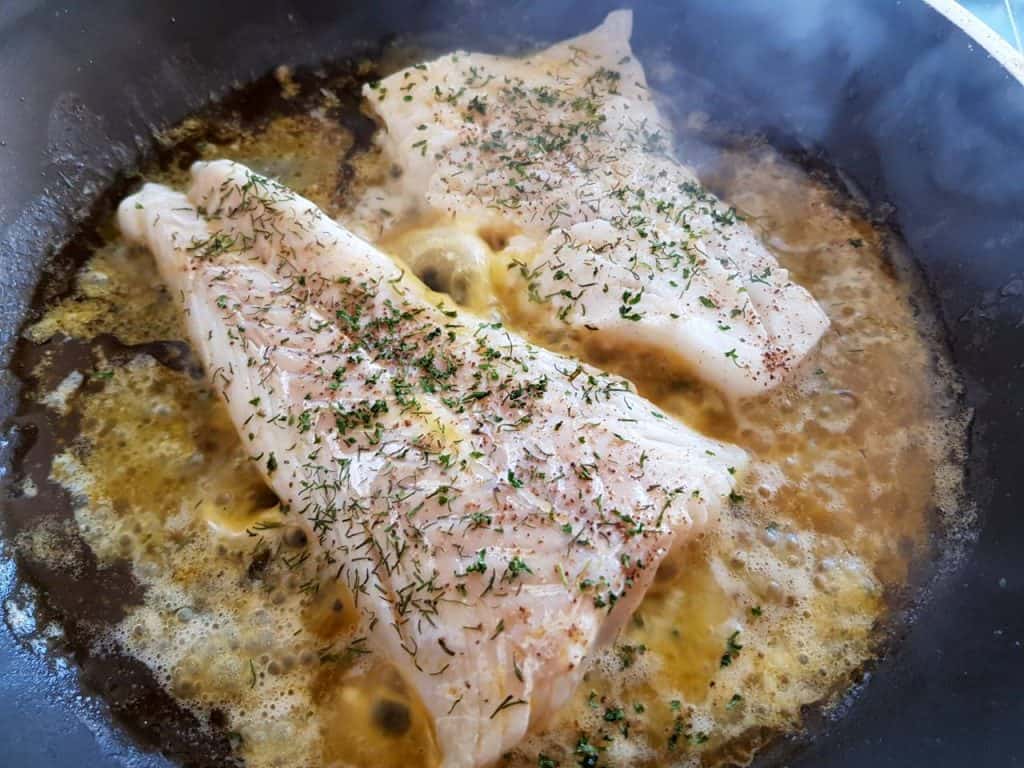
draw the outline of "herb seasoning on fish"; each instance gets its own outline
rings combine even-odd
[[[165,689],[255,766],[311,765],[438,766],[481,721],[481,754],[495,754],[529,725],[528,735],[499,759],[511,766],[745,761],[765,734],[797,726],[804,706],[836,695],[876,648],[888,609],[884,589],[900,590],[911,561],[929,553],[933,503],[955,511],[957,426],[944,409],[948,395],[907,299],[913,291],[880,256],[886,237],[816,180],[761,147],[714,154],[724,165],[701,173],[737,210],[720,203],[672,155],[665,113],[653,109],[636,61],[620,52],[629,31],[617,15],[599,33],[521,60],[460,53],[383,78],[367,103],[387,125],[379,151],[353,145],[344,124],[368,141],[369,121],[356,113],[359,85],[299,75],[301,116],[260,118],[240,133],[220,114],[202,142],[194,119],[174,131],[183,148],[144,176],[180,190],[191,159],[231,157],[265,173],[219,163],[198,167],[190,197],[148,187],[165,229],[146,232],[165,271],[180,259],[195,271],[171,276],[184,290],[164,290],[150,258],[104,223],[72,293],[45,309],[23,342],[28,416],[45,438],[54,423],[79,434],[22,483],[26,528],[16,542],[21,557],[68,562],[61,531],[73,529],[104,567],[124,562],[141,588],[103,641],[145,661]],[[69,489],[77,507],[65,527],[29,500],[54,481]],[[765,293],[780,300],[755,310],[798,321],[790,335],[771,340],[749,325],[749,311]],[[265,175],[278,177],[378,246],[362,244]],[[64,375],[71,356],[47,356],[51,338],[92,358],[87,376]],[[659,317],[668,328],[697,322],[702,331],[686,342],[653,332]],[[143,230],[157,226],[141,197],[128,213]],[[204,380],[180,341],[191,333],[210,378]],[[404,144],[404,111],[428,106]],[[555,686],[585,680],[563,708]],[[744,450],[744,454],[682,428],[673,418]],[[773,391],[736,407],[737,393]],[[114,589],[106,568],[90,587]],[[810,365],[796,365],[820,334]],[[422,81],[447,77],[439,95]],[[823,308],[836,332],[820,333]]]
[[[318,538],[321,571],[345,582],[379,651],[404,674],[429,712],[447,766],[488,764],[520,741],[537,713],[559,708],[583,672],[581,662],[628,618],[675,539],[686,538],[717,512],[737,480],[726,468],[746,465],[744,453],[661,417],[621,379],[579,364],[523,341],[498,323],[481,322],[433,297],[387,257],[281,186],[235,163],[223,161],[195,165],[189,196],[152,183],[120,205],[119,223],[128,238],[148,244],[174,294],[182,297],[189,334],[239,429],[248,435],[270,485]],[[465,534],[463,520],[477,512],[493,514],[496,526]],[[566,525],[585,532],[586,543],[563,532]],[[480,624],[498,627],[484,640],[474,628]],[[584,594],[584,578],[596,583],[597,595]],[[452,574],[463,573],[462,589],[455,590]],[[300,427],[302,415],[312,412],[308,430]],[[643,452],[644,469],[633,472]]]

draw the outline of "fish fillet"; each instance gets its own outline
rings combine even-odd
[[[415,689],[430,714],[446,766],[477,766],[492,762],[568,699],[589,652],[612,639],[639,602],[667,550],[713,519],[746,463],[744,451],[706,438],[665,417],[621,379],[531,345],[496,323],[484,322],[447,305],[382,253],[329,219],[309,201],[233,162],[196,163],[187,195],[150,183],[120,204],[119,225],[129,240],[149,246],[170,289],[182,301],[189,335],[254,460],[291,513],[307,522],[326,570],[344,580],[358,600],[373,650],[389,659]]]
[[[385,126],[378,139],[388,157],[404,172],[399,184],[420,204],[449,217],[474,216],[513,225],[516,233],[503,254],[520,307],[551,328],[569,329],[587,342],[610,346],[639,340],[682,364],[732,398],[755,395],[773,388],[813,349],[830,321],[808,292],[796,284],[746,223],[701,186],[694,174],[674,158],[670,126],[659,113],[646,84],[644,70],[630,49],[631,13],[611,13],[601,27],[523,59],[459,52],[405,69],[364,88],[364,97]]]

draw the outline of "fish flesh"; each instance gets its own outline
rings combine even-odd
[[[163,278],[183,308],[187,333],[214,387],[223,398],[243,443],[292,518],[303,522],[326,577],[343,580],[357,601],[369,647],[396,667],[429,712],[445,766],[460,768],[490,764],[564,703],[579,681],[588,655],[612,639],[637,606],[666,552],[716,520],[748,461],[743,450],[705,437],[661,413],[620,378],[530,344],[501,325],[464,312],[430,290],[386,255],[281,185],[229,160],[194,164],[188,194],[151,182],[120,204],[117,221],[127,240],[150,248]]]
[[[694,173],[675,158],[671,128],[657,108],[642,67],[630,48],[632,13],[617,10],[598,29],[521,59],[461,51],[401,70],[364,88],[364,99],[384,125],[377,138],[383,152],[403,173],[397,182],[413,202],[446,218],[477,217],[489,227],[506,225],[512,234],[501,254],[516,309],[550,331],[569,331],[584,343],[609,349],[638,342],[721,390],[730,400],[760,394],[779,384],[810,353],[829,325],[828,317],[811,295],[794,281],[746,222],[701,185]]]

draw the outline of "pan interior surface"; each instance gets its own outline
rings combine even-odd
[[[181,709],[173,700],[160,694],[160,687],[153,684],[144,667],[135,665],[129,658],[113,655],[89,668],[96,656],[93,632],[95,627],[81,626],[78,650],[73,630],[70,634],[68,644],[73,652],[77,650],[87,678],[91,675],[94,683],[117,710],[126,711],[142,707],[167,717],[167,722],[177,724],[154,730],[151,726],[140,728],[144,741],[177,756],[187,755],[210,763],[223,764],[236,745],[232,742],[237,736],[216,727],[223,714],[207,713],[212,729],[200,727],[193,712]],[[158,291],[151,299],[154,303],[138,303],[135,295],[123,304],[129,314],[120,313],[99,323],[104,331],[93,336],[94,341],[90,347],[78,350],[79,357],[66,359],[70,367],[89,371],[88,379],[83,382],[83,392],[90,396],[100,396],[106,388],[115,386],[112,382],[127,361],[146,355],[164,369],[175,371],[183,382],[194,381],[195,366],[182,346],[172,342],[169,326],[157,326],[133,323],[130,312],[137,309],[152,313],[147,322],[160,315]],[[268,163],[270,154],[260,157],[260,149],[252,144],[276,130],[281,133],[273,139],[275,152],[280,155],[281,142],[294,141],[297,135],[304,143],[312,140],[301,131],[301,120],[289,114],[280,120],[292,120],[293,124],[279,123],[275,129],[265,120],[267,112],[292,110],[291,105],[285,105],[279,81],[272,78],[265,78],[255,90],[242,91],[246,96],[235,102],[229,98],[224,109],[235,112],[237,120],[260,128],[243,139],[230,135],[220,135],[206,123],[185,124],[184,130],[167,140],[167,148],[158,154],[155,166],[172,175],[186,160],[213,149],[226,154],[236,150],[240,159]],[[57,267],[51,273],[51,279],[38,300],[37,307],[57,301],[70,301],[80,305],[89,303],[82,300],[80,272],[78,292],[71,286],[76,270],[108,234],[104,232],[104,211],[101,202],[90,225],[92,243],[78,239],[52,263]],[[337,159],[328,170],[318,166],[300,169],[295,185],[314,197],[318,186],[325,196],[319,202],[330,208],[332,195],[352,183],[359,170],[358,164],[349,164]],[[120,621],[124,605],[142,600],[130,573],[108,563],[89,562],[86,557],[85,567],[104,571],[102,576],[120,595],[106,604],[107,615],[99,614],[100,620]],[[306,152],[319,157],[344,157],[365,142],[371,126],[353,119],[337,136],[320,136],[324,144],[294,148],[296,157]],[[81,592],[92,576],[89,572],[76,571],[73,577],[50,591],[63,594],[65,603],[52,614],[67,625],[67,617],[80,608],[81,600],[87,599]],[[45,469],[42,462],[60,445],[72,442],[70,432],[62,436],[55,429],[53,435],[44,435],[44,440],[23,440],[20,461],[24,462],[27,456],[33,457],[39,468]],[[40,362],[23,349],[16,363],[23,375]],[[703,90],[696,90],[694,99],[704,107],[714,104],[716,97]],[[294,167],[284,168],[265,165],[263,170],[276,175],[295,171]],[[58,533],[52,542],[59,549],[74,549]],[[113,690],[103,690],[96,684],[103,680],[112,680],[114,687],[121,689],[121,694]],[[967,322],[993,322],[990,316],[999,312],[990,312],[984,316],[968,317]],[[68,498],[46,499],[52,506],[69,505]],[[305,86],[315,85],[314,92],[325,84],[313,75]],[[684,735],[698,741],[700,729],[692,728]],[[132,328],[147,327],[140,337],[130,337]],[[601,703],[601,716],[609,707],[614,710],[618,702]],[[922,311],[927,317],[930,300],[926,296],[922,301]],[[186,738],[176,742],[174,734],[179,731],[191,734]],[[263,499],[253,496],[253,504],[272,503],[272,499]],[[116,275],[117,264],[106,264],[107,273]],[[344,95],[345,84],[331,83],[332,87]],[[49,384],[58,385],[67,378],[63,374]],[[915,574],[915,579],[924,581],[928,573]],[[129,376],[146,376],[146,372],[132,371]],[[673,716],[669,701],[669,736]],[[728,184],[728,174],[723,174],[723,191]],[[36,315],[31,319],[45,322],[47,318]],[[79,322],[90,323],[89,317],[78,317]],[[52,375],[59,370],[65,375],[68,371],[55,366]],[[957,355],[956,336],[953,336],[954,355]],[[97,407],[103,408],[103,400],[97,399]],[[722,124],[730,125],[728,113]],[[742,129],[746,127],[742,119],[737,121]],[[969,378],[967,384],[969,394],[972,385]],[[37,540],[33,546],[45,546]],[[250,106],[259,103],[264,102],[257,108]],[[88,306],[76,308],[88,311]],[[555,33],[560,34],[565,30],[559,29]],[[850,248],[860,247],[847,243]],[[112,325],[103,326],[108,320]],[[117,675],[110,674],[116,668]],[[938,297],[941,304],[941,290]]]

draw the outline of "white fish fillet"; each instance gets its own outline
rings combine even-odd
[[[587,340],[614,344],[639,339],[688,365],[695,374],[734,398],[759,394],[775,386],[811,351],[828,326],[828,318],[807,291],[795,284],[746,223],[701,187],[694,174],[673,157],[671,130],[654,105],[642,67],[630,50],[631,12],[612,12],[600,28],[522,59],[458,52],[398,72],[364,89],[365,98],[385,124],[378,141],[404,174],[400,184],[428,207],[451,216],[485,216],[514,224],[520,233],[507,250],[524,304],[551,327],[569,327]]]
[[[311,525],[322,556],[358,596],[374,650],[385,655],[412,684],[431,715],[446,767],[488,764],[519,741],[529,728],[564,703],[580,679],[582,660],[600,643],[608,642],[635,608],[667,549],[713,519],[747,460],[742,450],[710,440],[661,415],[622,380],[531,345],[501,327],[451,309],[379,251],[336,224],[311,203],[234,162],[196,163],[188,195],[151,183],[121,203],[118,223],[129,240],[149,245],[172,292],[183,301],[189,335],[246,444],[278,495]]]

